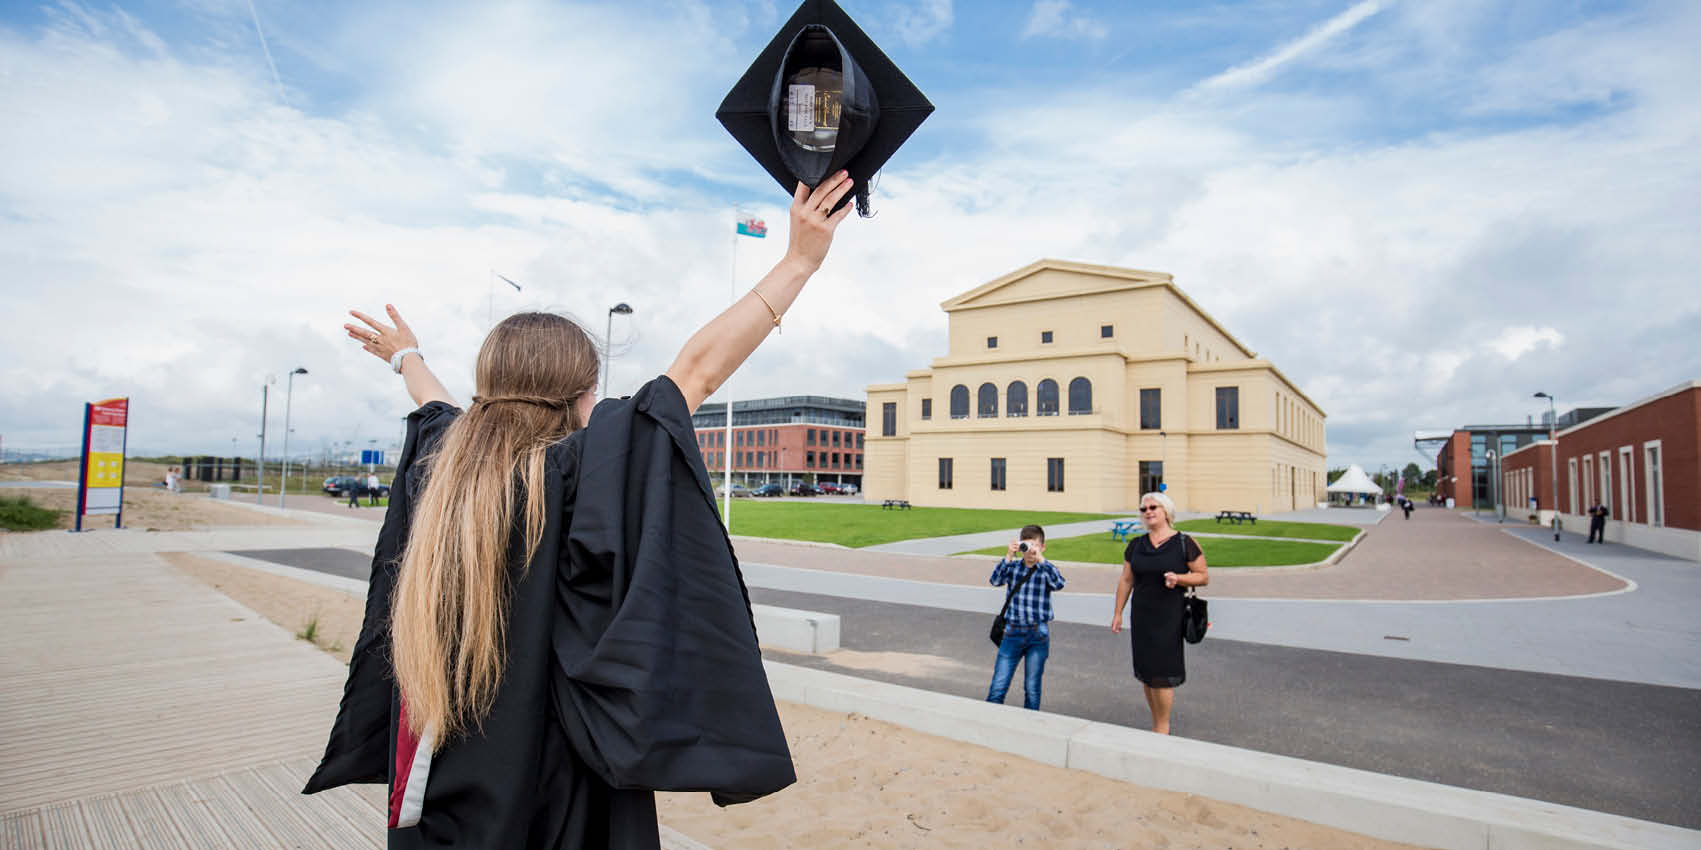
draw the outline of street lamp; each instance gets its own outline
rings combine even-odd
[[[1554,540],[1559,542],[1561,535],[1561,528],[1559,516],[1557,494],[1558,464],[1559,459],[1556,434],[1557,422],[1555,402],[1555,398],[1544,392],[1537,392],[1532,397],[1548,399],[1550,406],[1549,437],[1551,444],[1551,457],[1552,503]]]
[[[261,429],[259,434],[260,444],[256,467],[257,481],[256,503],[263,506],[264,472],[264,460],[268,414],[267,410],[269,398],[269,386],[275,383],[275,375],[267,375],[262,387],[262,416]]]
[[[280,508],[285,507],[285,495],[287,488],[287,482],[289,451],[290,419],[294,376],[308,374],[307,370],[301,366],[288,373],[286,396],[286,416],[284,440],[284,451],[279,504]]]
[[[603,397],[610,397],[609,382],[610,363],[612,348],[612,320],[615,315],[631,315],[634,311],[627,303],[621,302],[608,309],[607,333],[605,333],[604,376],[601,389]]]

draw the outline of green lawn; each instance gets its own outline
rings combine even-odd
[[[1202,534],[1206,533],[1327,540],[1350,541],[1361,529],[1353,526],[1313,523],[1270,521],[1260,521],[1255,524],[1235,524],[1228,522],[1219,523],[1211,519],[1194,519],[1177,523],[1177,529]]]
[[[15,531],[41,530],[54,528],[58,521],[59,511],[46,508],[36,505],[26,496],[0,497],[0,529]]]
[[[1262,540],[1254,539],[1202,538],[1194,537],[1204,551],[1209,567],[1277,566],[1314,563],[1324,560],[1338,548],[1338,544]],[[1073,561],[1119,565],[1127,543],[1113,540],[1108,532],[1047,541],[1046,558],[1057,561]],[[990,547],[968,553],[998,557],[1006,551],[1004,547]]]
[[[1044,525],[1112,518],[1105,514],[916,507],[910,510],[886,510],[877,505],[831,504],[735,499],[732,510],[731,533],[748,536],[833,543],[855,548],[903,540],[1013,528],[1032,523]]]

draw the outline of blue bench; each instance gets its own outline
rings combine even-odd
[[[1244,522],[1256,525],[1256,517],[1250,512],[1242,511],[1224,510],[1219,511],[1215,519],[1217,523],[1221,523],[1226,519],[1230,521],[1234,524],[1240,524]]]
[[[1125,541],[1140,525],[1139,521],[1135,520],[1120,520],[1114,521],[1111,531],[1114,540],[1119,541]]]

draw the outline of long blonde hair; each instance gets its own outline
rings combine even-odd
[[[478,726],[492,708],[503,673],[511,581],[508,555],[515,518],[523,514],[524,561],[528,563],[539,546],[545,526],[545,454],[548,447],[582,426],[574,402],[595,387],[599,366],[596,344],[577,323],[549,313],[520,313],[505,319],[489,333],[478,354],[474,403],[450,425],[435,452],[415,466],[428,476],[417,502],[392,601],[392,660],[412,731],[418,736],[434,729],[433,748]]]

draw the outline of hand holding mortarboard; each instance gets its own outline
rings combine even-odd
[[[832,0],[805,0],[727,95],[716,114],[731,135],[788,191],[798,181],[815,188],[829,175],[844,169],[852,179],[859,213],[869,215],[867,194],[873,176],[934,109],[927,99]]]

